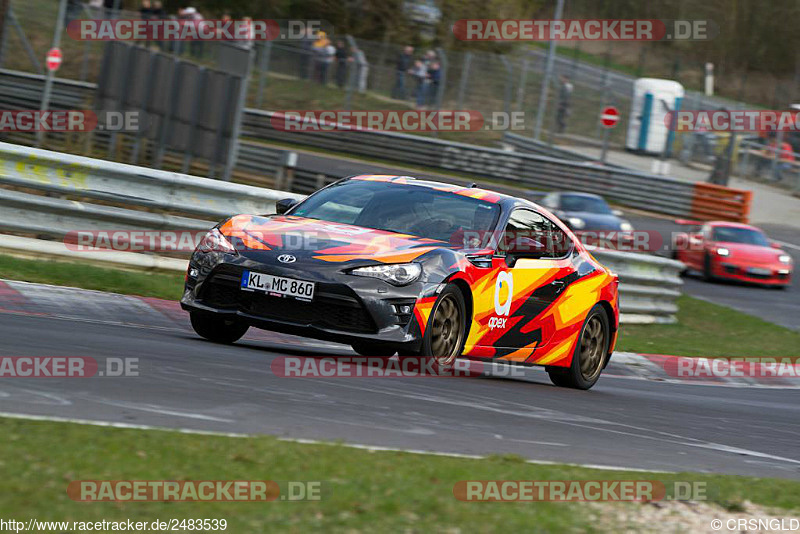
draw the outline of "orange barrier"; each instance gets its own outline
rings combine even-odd
[[[692,205],[691,218],[703,221],[716,220],[748,223],[752,195],[752,191],[734,189],[723,186],[705,183],[695,183]]]

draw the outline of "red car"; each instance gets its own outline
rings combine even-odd
[[[700,225],[697,231],[688,234],[687,239],[674,243],[674,257],[684,263],[688,267],[702,272],[706,280],[721,279],[729,279],[784,288],[790,285],[792,270],[792,258],[776,243],[770,241],[760,229],[746,224],[727,222],[694,223]],[[676,221],[685,224],[692,224],[688,221]]]

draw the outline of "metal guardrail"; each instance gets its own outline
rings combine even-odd
[[[163,171],[4,143],[0,143],[0,183],[50,192],[76,196],[146,209],[189,214],[215,220],[239,213],[263,214],[274,213],[274,201],[286,197],[300,198],[291,193]]]
[[[70,232],[102,230],[106,231],[145,230],[198,231],[207,230],[216,222],[134,210],[29,194],[10,190],[0,189],[0,231],[51,236],[61,238],[67,236]]]
[[[620,307],[621,321],[628,324],[676,323],[677,319],[675,315],[678,310],[676,300],[680,295],[680,287],[684,284],[679,275],[685,267],[681,262],[663,257],[623,252],[595,248],[590,251],[596,259],[619,275],[620,281]]]
[[[502,139],[502,144],[521,152],[543,156],[556,157],[569,161],[582,162],[592,162],[597,161],[597,158],[558,148],[551,145],[545,142],[539,141],[531,137],[516,134],[509,132],[505,132]]]
[[[690,215],[695,184],[616,167],[601,166],[590,162],[579,162],[452,142],[421,136],[374,130],[340,129],[332,131],[287,131],[274,128],[270,120],[279,114],[247,108],[243,121],[243,135],[263,140],[289,142],[339,152],[383,159],[492,179],[497,179],[533,188],[564,189],[598,193],[619,204],[676,216]]]
[[[303,198],[296,194],[127,165],[14,145],[0,143],[0,184],[122,204],[125,208],[37,195],[0,188],[0,230],[11,233],[40,234],[62,237],[71,231],[144,229],[149,230],[202,230],[212,226],[212,220],[238,213],[264,214],[274,212],[274,200],[288,197]],[[678,261],[650,256],[597,249],[592,252],[599,260],[619,273],[621,281],[621,309],[624,323],[673,322],[681,282],[677,275],[683,267]],[[315,190],[325,176],[302,172],[292,178]],[[202,216],[208,219],[174,215],[175,212]],[[101,261],[102,254],[91,254],[91,261]]]

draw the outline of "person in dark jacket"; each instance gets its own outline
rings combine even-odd
[[[345,84],[348,60],[348,51],[343,41],[339,40],[336,43],[336,50],[335,54],[336,64],[336,75],[335,73],[336,84],[339,88],[343,88]]]
[[[392,90],[392,98],[403,100],[406,100],[405,77],[412,65],[413,57],[413,47],[409,46],[406,46],[403,52],[398,57],[396,64],[396,75],[395,84]]]
[[[428,72],[429,84],[427,101],[429,108],[434,109],[438,103],[439,88],[441,77],[441,65],[438,60],[434,60],[430,65]]]

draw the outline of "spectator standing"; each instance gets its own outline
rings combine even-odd
[[[141,19],[146,20],[150,20],[152,15],[152,8],[150,0],[142,0],[140,8],[140,15]]]
[[[336,81],[336,85],[340,88],[344,87],[346,79],[346,75],[348,63],[348,56],[347,49],[343,41],[338,40],[336,44],[335,59],[336,57],[336,73],[335,77]]]
[[[438,99],[441,76],[441,65],[438,60],[434,60],[431,64],[428,70],[429,85],[428,90],[428,98],[427,102],[429,107],[432,109],[436,107],[438,103]]]
[[[248,49],[253,47],[253,43],[255,36],[254,25],[251,17],[247,16],[242,18],[242,24],[246,27],[243,31],[244,39],[238,41],[238,44]]]
[[[182,12],[182,17],[186,24],[194,24],[197,28],[204,19],[202,15],[192,6],[185,8]],[[194,40],[190,42],[190,53],[192,57],[201,58],[203,54],[203,42],[200,40]]]
[[[777,182],[783,181],[784,173],[788,172],[792,169],[795,159],[792,146],[786,141],[782,141],[778,144],[777,135],[772,134],[770,142],[768,146],[768,153],[771,160],[777,157],[778,161],[776,168],[776,175],[772,179]]]
[[[153,11],[152,6],[150,0],[142,0],[140,8],[140,19],[148,21],[153,19]],[[150,41],[145,41],[145,47],[149,48],[151,43]]]
[[[556,116],[557,133],[562,133],[566,130],[567,120],[571,113],[570,109],[571,103],[571,97],[573,90],[573,86],[567,77],[562,75],[559,79],[561,84],[559,92]]]
[[[323,61],[323,76],[321,82],[323,85],[327,84],[330,68],[334,61],[336,54],[337,50],[333,43],[329,41],[324,50]]]
[[[369,73],[369,65],[366,59],[364,52],[356,47],[353,57],[348,59],[349,62],[355,62],[358,70],[357,75],[357,86],[358,92],[362,94],[366,93]]]
[[[152,14],[152,18],[156,20],[162,20],[166,19],[166,12],[163,7],[163,4],[161,0],[155,0],[152,4],[152,8],[151,12]]]
[[[167,14],[163,7],[161,0],[156,0],[152,2],[151,17],[152,20],[160,20],[162,21],[167,19]],[[163,50],[164,46],[164,41],[155,41],[158,48]]]
[[[83,13],[84,5],[80,0],[68,0],[67,7],[65,25],[67,25],[73,20],[81,18]]]
[[[412,54],[414,49],[410,46],[406,46],[401,54],[399,54],[396,63],[396,75],[395,84],[393,88],[391,96],[396,99],[406,100],[405,77],[411,67],[413,58]]]
[[[335,50],[331,54],[330,51],[331,43],[324,31],[319,31],[317,38],[313,45],[315,68],[315,80],[324,85],[327,81],[328,68],[332,60],[332,56]]]
[[[417,84],[415,90],[416,105],[418,109],[424,109],[426,92],[428,81],[428,74],[426,64],[421,60],[416,60],[411,73],[415,79]]]

